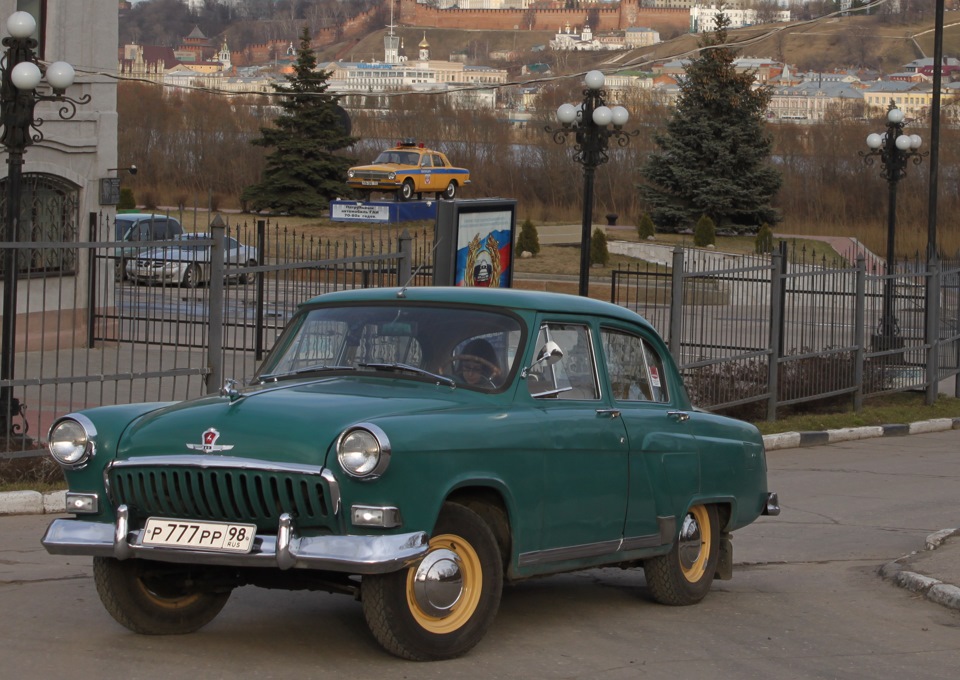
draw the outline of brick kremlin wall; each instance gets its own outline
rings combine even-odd
[[[589,13],[597,16],[599,24],[593,31],[598,32],[622,30],[632,27],[646,27],[656,29],[662,34],[686,33],[689,29],[689,9],[656,9],[639,7],[637,0],[622,0],[618,6],[592,9],[532,9],[536,19],[533,29],[556,31],[568,23],[573,27],[582,27]],[[516,9],[484,10],[436,9],[412,0],[400,0],[399,23],[406,26],[453,29],[514,30],[515,26],[526,30],[530,10]]]

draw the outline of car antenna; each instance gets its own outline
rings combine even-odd
[[[415,269],[407,281],[403,285],[397,294],[397,299],[404,299],[406,290],[410,285],[411,283],[424,267],[426,265],[426,261],[424,261]],[[434,257],[440,242],[438,238],[431,251],[431,260]]]

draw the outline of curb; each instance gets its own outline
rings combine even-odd
[[[960,418],[940,418],[906,424],[892,424],[876,426],[868,426],[822,431],[788,432],[762,436],[766,451],[773,450],[819,446],[838,442],[880,437],[890,437],[960,429]]]
[[[952,430],[960,430],[960,418],[940,418],[906,424],[893,424],[878,426],[869,426],[822,431],[788,432],[762,436],[766,451],[817,446],[838,442],[880,437],[897,436]],[[0,492],[0,516],[23,514],[56,514],[65,512],[65,490],[44,494],[34,491],[16,491],[14,492]]]
[[[879,574],[885,580],[892,580],[895,585],[921,595],[933,602],[949,608],[960,611],[960,587],[945,583],[935,578],[909,571],[904,568],[907,560],[921,551],[915,551],[879,568]],[[942,530],[927,536],[926,543],[924,550],[934,550],[940,547],[949,536],[960,536],[960,528]]]
[[[30,514],[56,514],[65,512],[65,502],[66,490],[42,494],[36,491],[17,491],[0,493],[0,516],[7,515]]]

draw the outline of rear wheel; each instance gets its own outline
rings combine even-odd
[[[210,592],[199,590],[189,568],[141,560],[120,561],[113,558],[95,557],[93,564],[95,584],[102,603],[110,615],[120,624],[137,633],[152,635],[184,634],[196,631],[214,619],[229,599],[230,591]]]
[[[184,273],[181,282],[181,286],[185,288],[196,288],[199,284],[201,276],[200,267],[196,264],[190,264]]]
[[[458,187],[456,181],[451,181],[446,188],[438,197],[444,199],[449,200],[453,200],[456,196]]]
[[[709,591],[716,572],[719,553],[719,523],[716,507],[712,505],[698,505],[691,507],[682,521],[679,534],[673,548],[668,554],[646,560],[644,566],[646,581],[654,598],[660,603],[677,606],[691,605],[701,601]]]
[[[415,194],[415,186],[413,180],[407,178],[403,183],[400,190],[400,196],[403,201],[408,201],[412,200]]]
[[[494,619],[499,606],[503,577],[501,556],[494,536],[490,528],[479,515],[464,506],[447,504],[438,520],[428,553],[419,564],[395,573],[364,577],[362,583],[362,599],[365,618],[374,636],[387,651],[397,656],[413,660],[433,660],[453,658],[464,654],[479,642]]]

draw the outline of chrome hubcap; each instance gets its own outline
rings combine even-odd
[[[700,554],[702,547],[702,540],[701,531],[698,523],[692,514],[688,514],[683,521],[679,537],[679,542],[678,551],[681,564],[684,569],[690,569],[696,562]]]
[[[447,616],[460,599],[463,592],[463,578],[460,559],[455,552],[445,549],[438,549],[428,554],[419,565],[414,576],[414,595],[421,610],[428,615],[441,618]]]

